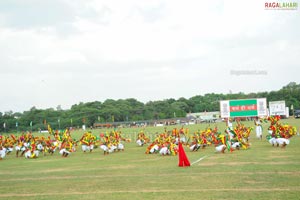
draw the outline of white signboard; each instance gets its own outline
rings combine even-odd
[[[222,118],[229,118],[230,116],[230,111],[229,100],[224,100],[226,101],[220,101],[220,113]]]
[[[267,103],[266,98],[258,98],[257,101],[257,116],[262,117],[267,116]]]
[[[286,117],[289,118],[289,107],[286,107]]]
[[[267,115],[267,103],[266,98],[259,98],[257,99],[246,99],[228,100],[220,101],[220,113],[222,118],[237,117],[251,117],[256,116],[263,117]]]
[[[285,101],[272,101],[274,102],[269,102],[269,108],[270,116],[281,115],[286,115],[286,108]]]

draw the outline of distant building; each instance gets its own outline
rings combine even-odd
[[[193,119],[195,122],[195,123],[212,122],[221,121],[220,114],[219,110],[214,112],[206,112],[192,113],[188,113],[186,117],[191,120]]]

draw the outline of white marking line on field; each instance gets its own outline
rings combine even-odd
[[[206,156],[208,155],[204,156],[199,159],[195,161],[190,165],[192,165],[199,162],[205,158],[209,156]]]

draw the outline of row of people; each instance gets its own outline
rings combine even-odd
[[[78,145],[81,145],[82,151],[85,152],[92,152],[94,148],[100,147],[104,152],[105,155],[112,152],[117,151],[124,151],[125,147],[122,141],[130,141],[122,137],[120,132],[115,131],[105,134],[101,134],[98,138],[90,132],[84,133],[82,137],[78,140],[71,137],[71,132],[67,129],[63,132],[56,131],[54,132],[50,131],[50,136],[46,137],[35,137],[31,132],[23,133],[19,136],[16,136],[12,134],[9,136],[4,136],[0,135],[0,159],[2,159],[7,155],[14,151],[15,148],[16,153],[16,157],[35,158],[39,157],[40,154],[46,155],[47,153],[52,155],[58,150],[62,157],[67,157],[73,152],[75,152]]]
[[[217,127],[213,128],[215,129],[209,128],[201,131],[199,130],[190,135],[188,131],[176,132],[176,130],[168,131],[165,130],[164,133],[158,134],[154,140],[146,149],[146,154],[151,154],[158,153],[162,155],[176,155],[178,147],[177,146],[179,142],[185,145],[192,151],[197,151],[201,148],[203,149],[209,146],[215,146],[215,150],[218,152],[223,152],[227,149],[231,151],[242,148],[243,149],[247,149],[250,145],[249,140],[249,136],[252,129],[251,127],[247,127],[240,123],[239,122],[235,128],[227,127],[224,133],[219,132]],[[138,137],[137,141],[140,139]]]
[[[266,138],[271,145],[279,147],[280,146],[284,148],[284,147],[290,143],[290,138],[298,133],[296,127],[290,126],[292,125],[284,124],[280,123],[280,116],[271,116],[266,119],[270,122],[270,125],[268,129],[268,134],[266,137]]]

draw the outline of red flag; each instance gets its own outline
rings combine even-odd
[[[181,142],[179,142],[178,147],[178,154],[179,162],[178,166],[181,167],[190,166],[190,163],[187,157],[183,147],[182,146]]]

